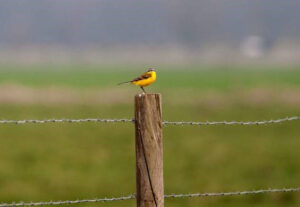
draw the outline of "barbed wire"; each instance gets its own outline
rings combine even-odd
[[[166,198],[183,198],[202,197],[206,197],[223,196],[227,196],[246,195],[256,194],[269,193],[277,193],[281,192],[285,193],[290,192],[300,192],[300,187],[298,188],[292,188],[274,189],[265,189],[249,191],[238,191],[232,192],[208,193],[203,193],[185,194],[173,194],[163,196]]]
[[[89,118],[85,119],[53,119],[35,120],[0,120],[0,124],[24,124],[31,123],[36,124],[55,123],[77,123],[94,122],[99,122],[108,123],[121,122],[125,123],[126,122],[134,122],[134,119],[108,119],[92,118]]]
[[[0,207],[9,207],[28,206],[37,206],[56,205],[75,204],[89,203],[106,202],[118,201],[134,199],[137,197],[133,194],[132,195],[124,196],[123,197],[101,198],[90,199],[74,200],[56,201],[38,202],[31,202],[27,203],[23,202],[19,202],[5,203],[0,204]]]
[[[300,192],[300,187],[298,188],[294,188],[272,189],[264,189],[248,191],[221,192],[217,193],[216,192],[210,193],[205,193],[183,194],[174,194],[164,195],[164,198],[184,198],[203,197],[207,197],[228,196],[247,195],[251,195],[267,193],[283,193],[296,192]],[[76,200],[57,201],[37,202],[30,202],[28,203],[24,202],[20,202],[4,203],[0,204],[0,207],[9,207],[30,206],[36,206],[57,205],[74,204],[91,203],[104,202],[121,201],[135,199],[137,195],[134,194],[130,195],[121,197],[101,198],[90,199]]]
[[[163,121],[162,124],[165,125],[192,125],[196,126],[205,125],[263,125],[280,123],[290,121],[295,121],[300,119],[300,117],[298,116],[292,116],[294,117],[289,117],[277,119],[257,121],[207,121],[203,122],[187,121]],[[0,120],[0,124],[25,124],[29,123],[36,124],[57,123],[80,123],[91,122],[112,123],[124,123],[129,122],[134,123],[135,119],[125,119],[127,118],[121,119],[108,119],[92,118],[88,118],[86,119],[49,119],[39,120],[35,119],[35,120],[31,119],[25,120]]]
[[[295,121],[300,119],[300,117],[296,116],[292,116],[294,117],[289,117],[278,119],[271,120],[253,121],[214,121],[196,122],[191,121],[189,122],[184,121],[178,122],[163,121],[163,124],[166,125],[263,125],[280,123],[290,121]]]

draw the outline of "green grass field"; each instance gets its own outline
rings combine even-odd
[[[254,87],[283,85],[286,86],[300,86],[300,67],[288,67],[283,69],[280,67],[257,67],[253,68],[233,66],[232,68],[223,66],[206,67],[204,66],[188,66],[180,68],[167,66],[163,66],[157,69],[159,75],[159,79],[153,87],[159,89],[166,88],[170,89],[179,88],[214,89],[225,90],[237,87]],[[2,66],[0,72],[0,83],[15,82],[26,85],[43,87],[52,85],[59,86],[70,86],[79,88],[98,87],[113,87],[119,82],[126,80],[130,80],[141,73],[145,72],[145,69],[136,66],[128,67],[124,67],[118,66],[114,67],[94,66],[35,66],[22,68],[15,66]]]
[[[134,127],[132,123],[112,123],[52,124],[39,125],[35,124],[17,125],[0,125],[0,202],[25,201],[69,200],[87,198],[116,197],[135,193],[135,172]],[[166,126],[163,131],[164,139],[164,174],[166,194],[175,193],[216,192],[273,188],[296,187],[300,186],[300,167],[299,163],[300,151],[300,121],[263,126]],[[270,68],[266,69],[242,70],[219,67],[210,69],[193,67],[188,67],[184,70],[171,70],[167,67],[160,70],[157,83],[147,90],[163,93],[163,119],[173,121],[185,121],[258,120],[278,118],[300,114],[299,100],[300,88],[300,70],[293,68],[282,70]],[[133,118],[133,96],[140,91],[132,86],[117,87],[115,83],[131,78],[143,71],[135,69],[127,70],[120,67],[107,70],[97,70],[97,66],[84,69],[78,66],[61,69],[49,66],[44,68],[18,69],[14,67],[3,67],[0,71],[0,86],[11,85],[42,90],[35,93],[47,93],[47,88],[56,87],[70,90],[80,96],[89,91],[100,91],[94,95],[106,99],[108,90],[121,97],[122,101],[111,99],[105,103],[81,102],[54,103],[40,102],[36,104],[13,101],[0,102],[1,119],[86,118]],[[182,199],[165,199],[165,206],[257,206],[261,207],[282,206],[300,206],[300,193],[278,193],[246,196]],[[118,202],[89,204],[81,204],[77,206],[135,206],[135,200]]]

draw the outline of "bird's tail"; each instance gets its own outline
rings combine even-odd
[[[130,83],[132,81],[125,81],[127,82],[123,82],[116,84],[119,85],[127,83]]]

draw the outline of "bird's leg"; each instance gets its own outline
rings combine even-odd
[[[142,86],[141,85],[141,89],[142,89],[145,94],[146,92]]]

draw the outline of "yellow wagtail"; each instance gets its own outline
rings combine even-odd
[[[152,68],[151,68],[146,72],[144,73],[140,76],[130,81],[122,82],[118,84],[118,85],[126,83],[131,83],[135,85],[140,86],[140,87],[143,91],[145,94],[146,92],[144,89],[144,87],[149,85],[153,83],[154,81],[155,83],[156,77],[156,73],[154,69]]]

